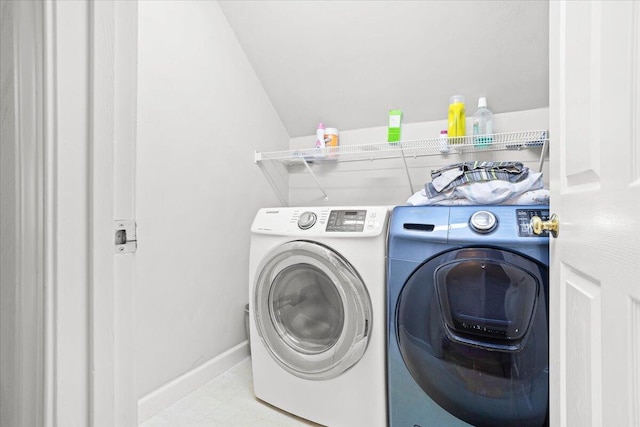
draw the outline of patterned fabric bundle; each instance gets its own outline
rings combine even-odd
[[[519,182],[526,178],[530,170],[519,162],[499,162],[475,161],[454,164],[441,169],[432,171],[431,176],[433,181],[424,185],[427,197],[436,197],[441,193],[452,189],[458,186],[473,182],[479,182],[496,180],[500,180],[514,183]]]
[[[454,164],[431,172],[432,182],[425,184],[424,189],[416,193],[406,202],[410,205],[452,205],[507,204],[549,204],[549,192],[544,187],[542,173],[532,173],[521,162],[486,162],[474,161]]]

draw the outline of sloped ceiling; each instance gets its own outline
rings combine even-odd
[[[269,1],[234,1],[218,1],[221,8],[291,137],[314,134],[318,122],[343,130],[387,125],[388,109],[402,109],[404,123],[446,119],[449,97],[455,93],[466,97],[467,116],[476,111],[478,97],[487,96],[489,108],[495,113],[547,107],[549,103],[548,84],[548,1],[364,1]]]

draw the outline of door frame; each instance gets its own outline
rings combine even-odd
[[[42,88],[42,9],[34,2],[12,2],[0,2],[1,37],[0,44],[2,55],[0,74],[2,95],[0,136],[2,140],[0,162],[0,215],[2,219],[0,255],[0,276],[2,309],[0,313],[0,368],[2,409],[0,413],[0,425],[41,425],[44,415],[44,368],[45,338],[44,305],[45,280],[43,270],[45,264],[43,248],[44,239],[43,172],[44,158],[42,133],[43,103]]]
[[[3,56],[2,79],[9,91],[3,94],[3,167],[2,201],[3,225],[2,262],[12,268],[2,268],[3,322],[0,336],[3,346],[2,376],[10,392],[3,396],[2,421],[18,427],[79,425],[96,426],[137,426],[137,395],[135,390],[134,313],[135,255],[114,255],[114,221],[134,217],[135,137],[137,34],[137,1],[125,2],[62,1],[24,2],[16,0],[2,3]]]

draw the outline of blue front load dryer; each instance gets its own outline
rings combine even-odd
[[[538,427],[548,425],[549,389],[548,348],[549,344],[548,289],[548,234],[536,235],[531,231],[530,220],[534,215],[548,220],[549,211],[547,206],[400,206],[393,210],[389,229],[388,268],[388,387],[389,423],[391,427],[506,426]]]

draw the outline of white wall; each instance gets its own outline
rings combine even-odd
[[[290,168],[289,201],[290,206],[345,205],[367,204],[376,205],[403,205],[413,193],[420,190],[426,182],[431,182],[430,174],[431,170],[450,164],[469,160],[521,161],[533,171],[537,171],[541,150],[536,148],[530,150],[489,152],[485,153],[451,154],[444,156],[431,156],[415,159],[407,158],[413,189],[412,193],[401,159],[335,163],[322,163],[312,165],[313,170],[322,186],[329,196],[327,201],[305,168],[297,166]],[[493,115],[495,132],[510,132],[548,129],[548,108],[539,109]],[[383,142],[387,140],[387,126],[339,132],[339,145],[350,145]],[[424,139],[437,137],[441,129],[447,129],[446,119],[438,121],[402,124],[402,140]],[[315,135],[290,139],[291,150],[313,148],[315,141]],[[549,183],[548,174],[548,162],[545,161],[543,170],[545,183]],[[470,118],[467,116],[467,129],[471,128]]]
[[[144,419],[173,399],[204,381],[216,370],[198,370],[246,339],[244,327],[244,306],[248,301],[248,262],[250,225],[258,208],[277,204],[277,200],[254,161],[254,150],[287,150],[289,137],[215,1],[139,1],[137,180],[137,217],[138,231],[136,309],[136,377],[139,397],[143,398],[139,418]],[[162,392],[173,397],[161,398]]]

